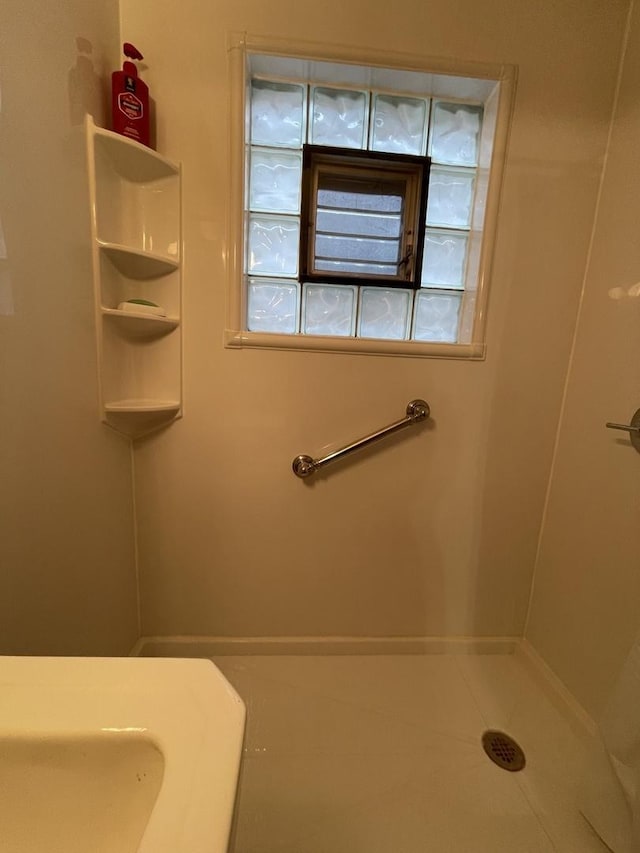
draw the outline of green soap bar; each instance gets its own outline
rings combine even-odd
[[[159,307],[157,304],[151,301],[143,299],[130,299],[126,301],[129,303],[145,305],[155,307]]]

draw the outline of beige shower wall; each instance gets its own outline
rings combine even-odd
[[[456,0],[408,0],[396,5],[368,0],[308,2],[122,0],[123,37],[136,43],[149,61],[146,76],[158,105],[160,149],[184,163],[185,419],[140,445],[135,451],[143,634],[262,635],[518,635],[523,627],[557,421],[604,152],[627,7],[627,0]],[[229,91],[225,45],[228,30],[351,45],[379,54],[383,50],[518,65],[519,77],[490,298],[487,359],[484,363],[307,353],[224,350],[222,343],[225,313],[225,218],[229,179]],[[410,398],[427,398],[434,414],[430,430],[405,434],[305,485],[290,473],[292,456],[353,438],[400,416]]]
[[[88,201],[81,122],[86,108],[102,114],[104,87],[109,70],[118,59],[119,17],[117,0],[93,3],[82,0],[2,0],[0,7],[0,219],[5,240],[0,242],[0,654],[126,654],[138,637],[130,448],[126,442],[100,424],[98,415]]]
[[[640,128],[640,10],[636,5],[632,19],[619,96],[575,344],[534,585],[531,613],[527,631],[528,639],[592,715],[598,717],[640,625],[640,459],[624,433],[605,430],[605,421],[627,422],[640,403],[640,241],[637,230],[640,217],[640,166],[637,159]]]

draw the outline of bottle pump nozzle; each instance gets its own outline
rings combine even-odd
[[[140,60],[143,59],[143,55],[130,43],[123,43],[123,51],[126,57],[130,59]],[[138,77],[138,70],[134,63],[126,60],[123,64],[123,71],[128,75],[134,77]]]
[[[126,56],[131,59],[140,60],[144,58],[142,54],[130,43],[123,43],[123,51]]]

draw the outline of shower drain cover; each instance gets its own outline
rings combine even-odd
[[[493,762],[503,769],[513,772],[521,770],[525,767],[526,762],[524,753],[520,746],[508,735],[500,731],[488,730],[482,736],[482,744],[486,753]]]

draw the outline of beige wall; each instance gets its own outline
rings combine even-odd
[[[514,635],[522,631],[565,374],[606,141],[627,4],[626,0],[457,0],[407,0],[397,15],[383,2],[209,2],[205,0],[123,0],[123,35],[145,52],[150,68],[146,75],[158,104],[160,149],[184,162],[185,308],[185,419],[137,447],[136,462],[143,634],[276,635]],[[360,47],[519,65],[519,77],[490,302],[487,362],[481,363],[325,354],[223,350],[225,308],[224,233],[229,156],[228,90],[225,39],[228,30],[355,45]],[[355,436],[399,416],[408,400],[421,395],[432,405],[433,429],[403,437],[333,470],[309,486],[292,477],[291,457]]]
[[[592,715],[598,716],[640,624],[640,460],[623,433],[605,430],[605,421],[626,422],[640,405],[640,242],[637,231],[640,217],[640,169],[637,150],[640,131],[640,11],[636,6],[631,27],[620,92],[577,333],[534,586],[527,637]]]
[[[116,0],[99,3],[71,0],[53,3],[42,0],[4,0],[0,6],[1,107],[0,116],[0,214],[8,255],[0,261],[0,653],[75,654],[115,654],[128,652],[137,636],[137,625],[130,451],[126,442],[100,424],[98,417],[88,207],[81,123],[85,108],[101,112],[103,79],[118,56],[118,6]]]

